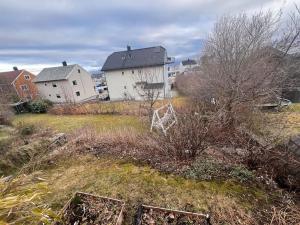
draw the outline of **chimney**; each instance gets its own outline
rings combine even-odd
[[[131,50],[131,46],[127,45],[127,51],[130,51]]]
[[[67,62],[65,61],[63,61],[62,64],[63,66],[67,66]]]
[[[18,69],[15,65],[13,68],[14,71],[18,71]]]

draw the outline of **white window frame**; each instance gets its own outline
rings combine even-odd
[[[20,85],[22,91],[28,91],[29,89],[27,84],[22,84],[24,85]]]
[[[31,77],[29,76],[31,75],[25,74],[24,76],[25,80],[30,80]]]

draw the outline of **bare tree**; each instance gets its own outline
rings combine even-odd
[[[288,31],[279,33],[281,14],[274,15],[272,12],[260,12],[250,16],[246,14],[242,14],[235,16],[224,16],[217,22],[212,32],[209,36],[204,49],[204,53],[201,59],[201,67],[202,71],[198,74],[199,76],[192,89],[196,90],[194,96],[201,100],[208,100],[215,99],[218,109],[225,125],[234,125],[237,121],[242,109],[254,109],[254,105],[259,104],[275,96],[280,96],[282,85],[286,77],[285,71],[283,65],[283,59],[299,40],[299,18],[300,14],[293,14],[292,19],[288,22],[290,26]]]
[[[161,99],[163,92],[164,84],[160,82],[158,82],[158,78],[157,73],[155,69],[149,69],[151,70],[139,71],[138,74],[138,81],[136,82],[135,89],[142,100],[141,105],[142,108],[146,109],[150,122],[151,120],[155,104],[160,97]]]

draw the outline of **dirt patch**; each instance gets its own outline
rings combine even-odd
[[[62,216],[62,223],[56,223],[59,224],[75,224],[79,225],[82,224],[106,224],[117,225],[121,224],[122,220],[123,206],[124,208],[124,202],[118,200],[82,193],[76,193],[74,197],[68,202],[63,211]]]
[[[137,218],[136,225],[153,225],[158,224],[179,225],[210,225],[210,221],[208,215],[193,213],[181,211],[172,210],[161,208],[149,206],[141,206],[138,213]]]

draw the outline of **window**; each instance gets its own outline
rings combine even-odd
[[[126,85],[125,87],[124,85],[124,89],[127,89]]]
[[[124,75],[124,71],[122,71],[122,75]]]
[[[24,75],[24,77],[26,80],[30,80],[30,76],[28,75]]]
[[[49,94],[49,97],[51,97],[51,94]]]
[[[142,72],[142,70],[138,70],[138,73],[141,74]]]
[[[44,83],[45,86],[47,86],[47,83]]]
[[[57,99],[58,98],[60,98],[62,97],[58,94],[56,94]]]
[[[76,93],[76,96],[80,96],[80,92],[78,90]]]
[[[134,74],[134,70],[132,70],[132,74]]]
[[[20,86],[23,91],[24,91],[28,90],[28,86],[25,84],[26,85],[22,85]]]
[[[57,87],[57,85],[53,83],[52,85],[53,87]]]
[[[77,85],[77,81],[75,80],[71,82],[74,84],[72,85]]]
[[[78,71],[79,74],[81,72],[79,68]]]

